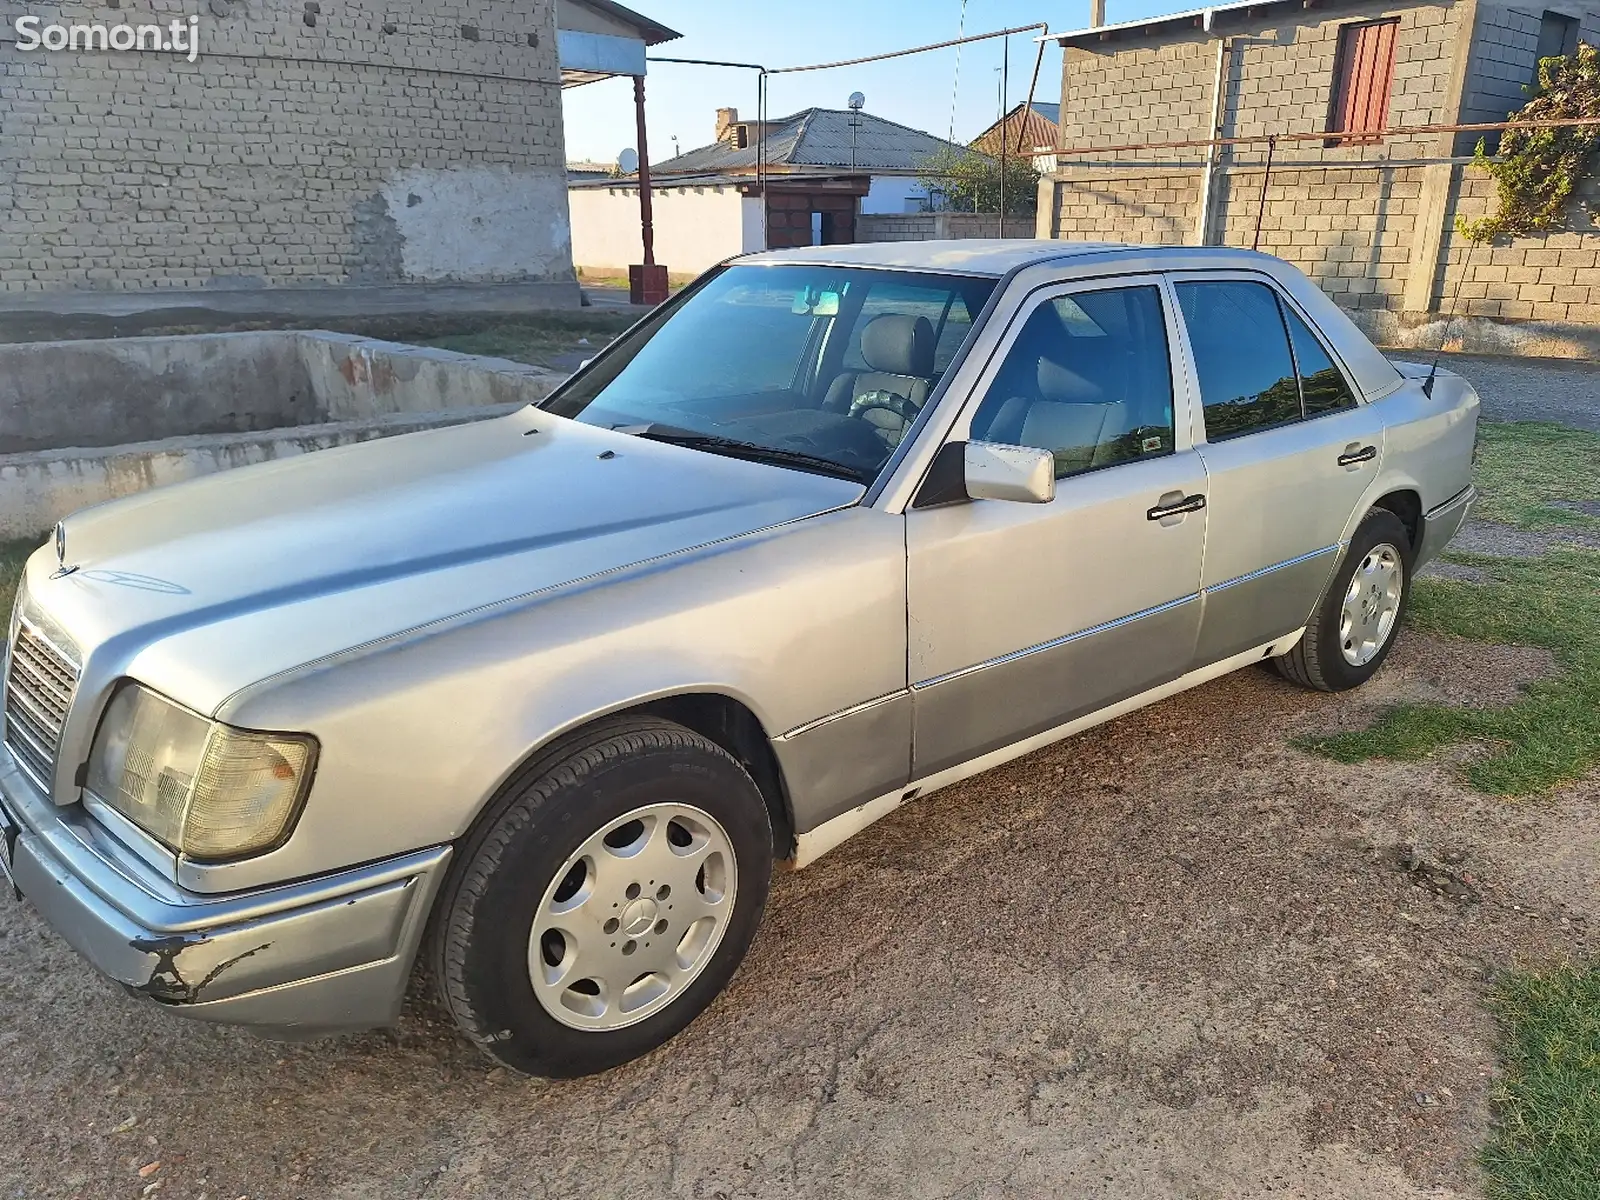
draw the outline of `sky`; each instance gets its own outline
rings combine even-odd
[[[654,48],[651,54],[760,63],[770,68],[834,61],[955,38],[962,20],[961,0],[642,0],[622,1],[685,36]],[[944,137],[950,137],[953,105],[955,141],[968,142],[996,119],[999,112],[1026,99],[1037,50],[1032,33],[961,46],[957,85],[957,50],[949,49],[873,64],[769,78],[769,114],[776,118],[811,106],[844,109],[852,91],[864,92],[866,112]],[[656,163],[674,155],[674,136],[683,152],[712,142],[717,107],[737,107],[744,118],[756,116],[756,72],[661,63],[649,67],[646,103],[650,157]],[[636,146],[632,79],[616,78],[566,90],[563,99],[568,160],[615,161],[619,150]],[[969,34],[1044,21],[1057,30],[1080,29],[1088,24],[1088,0],[966,0],[965,31]],[[1117,22],[1193,6],[1193,0],[1107,0],[1107,22]],[[1051,43],[1046,50],[1034,99],[1058,101],[1062,50]],[[1000,74],[1004,41],[1010,40],[1007,104],[1001,105]]]

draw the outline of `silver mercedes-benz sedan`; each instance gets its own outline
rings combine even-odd
[[[6,868],[21,895],[107,977],[177,1014],[299,1036],[391,1022],[420,956],[465,1035],[509,1067],[546,1076],[576,1076],[622,1063],[672,1038],[728,983],[756,932],[776,860],[803,866],[906,801],[1244,665],[1265,660],[1308,688],[1350,689],[1374,674],[1394,642],[1413,572],[1451,539],[1469,507],[1478,397],[1448,371],[1390,364],[1303,274],[1275,258],[1234,250],[1007,241],[821,247],[746,257],[714,270],[640,322],[539,405],[495,420],[305,455],[146,493],[73,515],[29,562],[9,630],[0,757]]]

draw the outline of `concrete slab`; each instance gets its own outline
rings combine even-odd
[[[0,294],[0,342],[134,335],[146,331],[177,328],[214,329],[250,323],[305,325],[325,320],[412,315],[512,313],[580,307],[581,295],[575,280],[538,283],[333,286],[298,288],[219,288],[126,292],[53,292]]]
[[[356,441],[503,413],[547,396],[565,374],[511,361],[326,332],[267,331],[261,332],[0,345],[0,539],[32,536],[78,508],[227,468]]]

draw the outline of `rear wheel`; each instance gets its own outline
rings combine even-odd
[[[506,791],[468,844],[442,903],[434,940],[434,961],[443,1001],[467,1036],[495,1058],[520,1072],[570,1078],[606,1069],[653,1050],[687,1026],[729,982],[759,926],[772,868],[772,837],[765,801],[741,765],[714,743],[675,723],[647,718],[604,721],[569,746],[532,764]]]
[[[1359,686],[1376,673],[1391,648],[1409,596],[1411,549],[1405,527],[1396,515],[1384,509],[1372,509],[1361,522],[1300,642],[1289,653],[1272,660],[1283,677],[1315,691],[1341,691]]]

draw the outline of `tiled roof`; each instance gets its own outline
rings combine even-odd
[[[999,152],[998,134],[1003,125],[1007,131],[1007,150],[1012,153],[1028,153],[1042,146],[1054,146],[1058,144],[1059,127],[1058,122],[1060,107],[1058,103],[1034,102],[1026,112],[1022,104],[1018,104],[1007,114],[1003,122],[996,122],[973,140],[972,146],[992,155]]]
[[[917,170],[945,149],[963,149],[935,136],[869,114],[812,107],[790,116],[767,121],[766,162],[771,166],[851,168],[910,172]],[[713,172],[755,167],[757,150],[755,122],[751,122],[749,145],[742,150],[725,141],[694,149],[652,166],[652,175]]]

